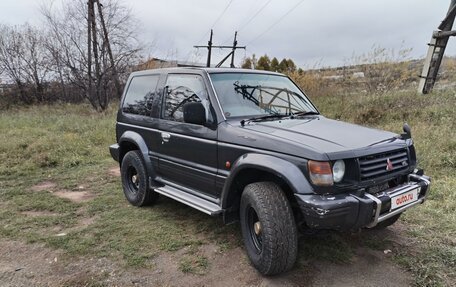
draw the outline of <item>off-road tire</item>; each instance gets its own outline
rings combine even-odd
[[[401,213],[399,214],[387,219],[386,220],[379,223],[374,227],[372,228],[378,230],[384,229],[394,224],[400,217]]]
[[[135,150],[133,151],[129,151],[123,158],[121,166],[121,177],[124,194],[129,203],[135,206],[144,206],[154,204],[158,199],[158,194],[149,188],[149,179],[145,165],[141,155],[139,151]],[[132,181],[134,177],[135,182]]]
[[[292,268],[296,260],[298,247],[297,229],[290,204],[284,193],[279,186],[271,182],[258,182],[247,185],[242,193],[240,207],[240,214],[241,228],[248,256],[255,267],[261,274],[268,275],[278,274],[286,271]],[[251,219],[257,214],[256,221],[261,223],[261,232],[259,235],[254,233],[255,229]],[[257,243],[261,240],[261,244]]]

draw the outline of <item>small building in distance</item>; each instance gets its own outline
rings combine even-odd
[[[133,68],[134,71],[152,69],[164,68],[177,67],[205,67],[205,65],[200,63],[189,62],[174,60],[165,60],[157,58],[151,58]]]

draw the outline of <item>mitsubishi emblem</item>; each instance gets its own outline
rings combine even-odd
[[[388,171],[392,171],[394,169],[393,164],[389,158],[387,158],[387,163],[386,170]]]

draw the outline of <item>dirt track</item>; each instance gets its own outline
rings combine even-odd
[[[264,277],[259,274],[249,264],[243,249],[239,247],[222,253],[219,252],[216,246],[208,245],[202,247],[210,263],[209,268],[205,275],[183,274],[178,268],[178,258],[184,250],[173,253],[164,253],[154,258],[154,269],[126,269],[117,263],[105,258],[70,258],[57,251],[38,245],[9,241],[0,241],[0,286],[108,286],[409,286],[411,281],[411,275],[391,262],[389,258],[390,254],[365,248],[358,248],[350,263],[346,264],[340,264],[324,262],[307,262],[304,268],[297,268],[286,274],[274,277]],[[394,236],[392,231],[385,231],[390,235]]]
[[[290,272],[279,276],[271,277],[261,276],[250,264],[242,247],[238,247],[222,252],[218,246],[213,244],[202,245],[199,249],[203,256],[208,259],[208,268],[203,275],[184,273],[179,269],[179,260],[188,250],[184,248],[175,252],[164,252],[153,258],[151,264],[152,268],[126,268],[119,259],[109,258],[72,257],[62,251],[54,250],[38,244],[26,244],[21,242],[0,240],[0,287],[7,286],[192,286],[347,286],[410,286],[412,275],[392,262],[390,250],[386,252],[373,250],[365,247],[357,247],[349,263],[336,263],[314,260],[301,263]],[[405,227],[399,222],[383,231],[370,231],[378,238],[388,239],[393,246],[405,246],[408,241],[405,237]],[[84,194],[83,188],[77,192],[58,191],[54,182],[44,182],[33,187],[32,191],[49,190],[54,194],[78,202],[83,202],[85,196],[68,198],[67,194]],[[84,218],[74,228],[83,228],[93,223],[94,218]],[[53,213],[34,212],[30,211],[22,213],[28,216],[52,216]],[[110,170],[110,176],[119,177],[118,167]],[[58,231],[65,234],[69,231]],[[299,240],[305,240],[305,236]]]

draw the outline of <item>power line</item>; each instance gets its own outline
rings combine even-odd
[[[268,4],[273,0],[270,0],[266,2],[252,17],[244,24],[237,29],[238,32],[242,30],[251,22],[252,22],[252,20],[256,18],[261,11],[268,6]]]
[[[259,15],[262,10],[264,10],[272,0],[268,0],[251,18],[250,16],[250,19],[242,25],[241,25],[235,30],[238,31],[238,32],[242,30],[249,24]],[[231,40],[231,38],[227,38],[226,40],[222,42],[224,44]]]
[[[209,30],[195,43],[200,43],[211,31],[218,22],[223,16],[230,6],[234,0],[230,0],[226,6],[215,21],[214,22]],[[189,51],[188,55],[187,53],[186,62],[187,62],[191,56],[192,51]]]
[[[211,29],[213,29],[217,23],[222,17],[225,13],[231,4],[234,0],[230,0],[230,1],[222,12],[214,23],[211,27]]]
[[[264,31],[252,40],[246,44],[248,46],[253,42],[260,38],[280,22],[287,16],[292,12],[301,4],[306,0],[302,0],[299,2],[290,9],[275,22]]]
[[[210,32],[210,30],[212,30],[218,22],[223,16],[234,0],[230,0],[226,7],[224,9],[212,25],[210,29],[205,33],[197,43],[200,43]]]

